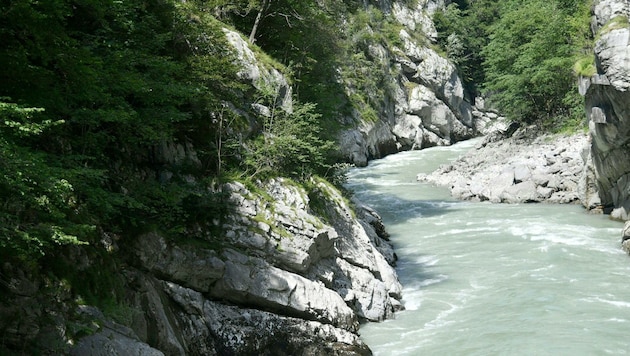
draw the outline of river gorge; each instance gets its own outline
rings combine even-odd
[[[361,337],[377,355],[458,354],[462,355],[517,354],[558,355],[626,354],[628,349],[626,332],[630,319],[626,277],[630,272],[628,257],[619,247],[621,223],[610,220],[608,216],[588,214],[580,205],[536,204],[499,204],[457,201],[451,198],[447,189],[416,181],[417,173],[429,173],[473,147],[478,140],[471,140],[451,146],[401,153],[371,162],[369,167],[351,171],[348,185],[359,199],[375,208],[383,218],[398,256],[397,271],[403,286],[403,303],[406,309],[385,322],[365,324],[360,331]]]
[[[361,356],[368,355],[590,355],[630,353],[630,290],[625,286],[630,264],[630,198],[630,0],[389,0],[299,1],[294,0],[12,1],[0,4],[0,190],[0,355],[154,356],[175,355]]]

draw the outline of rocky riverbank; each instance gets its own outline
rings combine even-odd
[[[453,196],[459,199],[481,201],[490,201],[496,203],[524,203],[537,202],[560,203],[577,203],[582,202],[587,206],[594,208],[599,205],[597,194],[593,193],[592,175],[585,164],[588,159],[588,148],[589,140],[587,134],[577,134],[569,136],[538,135],[533,127],[519,129],[509,137],[504,133],[499,132],[486,136],[476,147],[464,156],[449,164],[444,165],[430,175],[419,175],[417,180],[450,187]]]
[[[372,353],[357,333],[360,322],[384,320],[401,308],[401,287],[394,266],[396,258],[380,218],[374,211],[356,201],[351,203],[332,186],[324,181],[314,181],[308,191],[287,179],[276,179],[255,188],[235,182],[225,184],[222,189],[234,208],[220,224],[222,233],[218,239],[198,240],[176,240],[156,230],[136,237],[130,247],[120,244],[120,238],[102,237],[108,251],[122,251],[126,257],[117,273],[109,276],[103,267],[99,278],[117,279],[126,300],[114,310],[105,311],[86,304],[63,288],[63,281],[30,282],[38,280],[7,264],[0,266],[0,273],[7,281],[2,287],[8,289],[0,306],[1,354],[11,354],[2,346],[14,344],[18,340],[29,340],[33,349],[46,350],[45,354],[100,355],[128,354],[146,355],[367,355]],[[88,256],[83,249],[73,248],[62,258],[72,261],[78,275],[99,269],[98,261]],[[56,304],[44,302],[54,299]]]

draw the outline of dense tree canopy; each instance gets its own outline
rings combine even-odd
[[[282,174],[299,177],[328,172],[330,144],[318,136],[321,126],[315,105],[296,103],[294,113],[278,113],[276,123],[266,131],[244,136],[238,133],[247,123],[246,114],[259,120],[262,128],[266,118],[252,111],[246,102],[256,100],[250,88],[240,81],[221,23],[215,17],[230,13],[234,24],[248,28],[260,42],[269,43],[289,26],[314,26],[316,22],[307,22],[307,11],[314,11],[316,2],[286,1],[253,1],[231,2],[214,1],[134,0],[53,0],[47,1],[11,0],[0,5],[0,200],[0,252],[3,256],[28,259],[44,255],[54,246],[95,241],[100,228],[116,232],[153,227],[175,232],[185,229],[202,208],[209,214],[222,205],[205,185],[234,170],[260,174]],[[161,147],[170,143],[184,145],[194,141],[198,161],[167,162],[160,157]],[[263,149],[284,154],[276,163],[266,163]],[[262,16],[255,31],[251,31],[259,12]],[[193,184],[184,176],[197,175]]]
[[[448,9],[437,16],[437,28],[441,31],[440,42],[459,66],[468,82],[468,87],[475,95],[480,92],[489,97],[491,102],[513,120],[539,124],[548,127],[562,127],[568,122],[578,121],[583,115],[583,109],[575,87],[575,78],[572,72],[575,62],[589,50],[589,2],[582,0],[552,0],[503,1],[482,0],[478,1],[463,1],[450,5]]]

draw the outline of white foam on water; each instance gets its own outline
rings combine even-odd
[[[424,328],[429,330],[441,328],[448,325],[454,324],[457,321],[448,319],[450,315],[461,309],[461,307],[457,305],[451,304],[451,307],[448,309],[440,312],[435,319],[431,321],[424,324]]]
[[[609,318],[611,319],[607,319],[607,321],[618,323],[627,323],[628,321],[627,319],[617,318]]]
[[[379,355],[430,355],[442,352],[447,355],[528,354],[537,351],[556,355],[558,350],[576,351],[572,355],[583,354],[616,353],[623,348],[625,329],[630,319],[624,317],[630,306],[626,285],[627,277],[630,273],[630,261],[619,248],[619,236],[622,225],[611,222],[603,217],[588,215],[577,206],[534,204],[508,205],[453,201],[446,190],[414,182],[416,173],[429,173],[442,157],[446,163],[464,150],[443,147],[432,151],[426,150],[388,157],[373,163],[365,170],[352,170],[349,184],[364,203],[374,206],[383,218],[399,257],[398,270],[403,285],[402,302],[406,309],[384,324],[370,324],[362,326],[367,344]]]
[[[401,302],[405,308],[405,311],[412,311],[419,310],[422,304],[421,295],[424,294],[420,291],[416,290],[403,289],[403,298]]]
[[[418,288],[421,288],[429,286],[446,281],[449,277],[446,275],[439,275],[435,278],[430,278],[423,280],[419,283],[417,284]]]
[[[617,300],[612,300],[606,299],[599,297],[587,297],[589,298],[584,298],[580,299],[580,300],[591,303],[597,302],[609,304],[619,308],[630,308],[630,302],[621,301]]]
[[[427,255],[425,256],[421,256],[415,259],[413,263],[419,264],[425,266],[433,266],[439,262],[440,260],[438,256],[434,255]]]
[[[385,187],[406,186],[412,186],[417,187],[419,183],[413,182],[407,182],[395,179],[391,179],[375,178],[370,177],[364,179],[364,182],[375,186]]]

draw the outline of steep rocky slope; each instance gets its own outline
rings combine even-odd
[[[132,354],[145,355],[221,355],[225,354],[312,355],[371,354],[370,349],[358,338],[359,322],[384,320],[401,308],[401,287],[394,268],[396,258],[378,214],[357,202],[351,203],[335,188],[323,180],[312,178],[306,185],[279,178],[248,187],[235,181],[214,188],[229,209],[223,216],[207,216],[198,226],[195,234],[206,238],[180,239],[155,229],[143,232],[101,233],[101,241],[87,250],[80,246],[70,246],[56,258],[65,269],[71,269],[77,283],[86,275],[85,283],[112,283],[111,293],[125,301],[104,311],[86,304],[67,281],[57,279],[55,275],[35,276],[8,263],[1,266],[3,293],[0,306],[0,354],[39,352],[55,354],[92,355]],[[291,87],[283,74],[260,59],[241,35],[225,27],[224,33],[236,56],[240,79],[254,90],[272,88],[277,105],[287,111],[292,110]],[[194,167],[200,163],[193,143],[165,142],[152,153],[165,166],[187,163]],[[144,173],[167,181],[177,174],[163,169]],[[259,103],[252,103],[253,109],[263,113],[271,110]],[[185,176],[192,186],[197,178]]]
[[[379,119],[375,121],[368,120],[357,113],[348,120],[352,127],[341,132],[339,136],[341,151],[347,159],[358,166],[365,166],[369,159],[382,157],[388,154],[411,149],[419,149],[439,145],[449,145],[455,142],[473,137],[486,132],[486,126],[498,116],[473,106],[465,95],[463,85],[454,65],[435,51],[430,44],[437,34],[431,19],[432,14],[439,8],[445,6],[443,1],[422,0],[413,2],[397,1],[379,3],[382,11],[395,19],[402,27],[399,32],[400,43],[386,46],[376,42],[369,46],[369,58],[375,68],[391,68],[391,74],[382,74],[387,87],[392,88],[388,93],[388,100],[377,110]]]
[[[356,335],[359,321],[378,321],[390,316],[400,307],[401,288],[392,265],[395,259],[390,246],[376,231],[382,227],[378,215],[359,207],[359,217],[354,217],[350,208],[333,188],[321,181],[310,198],[304,190],[282,179],[271,182],[257,193],[238,183],[228,184],[224,188],[236,208],[224,223],[226,238],[223,248],[175,243],[155,231],[138,237],[131,253],[135,262],[126,268],[125,273],[131,309],[136,311],[125,334],[112,326],[101,328],[94,334],[80,340],[71,353],[78,355],[95,354],[94,350],[108,348],[128,352],[132,349],[140,353],[149,346],[167,355],[212,354],[368,354],[369,350]],[[315,204],[320,211],[325,211],[326,221],[312,212]]]
[[[590,78],[582,78],[581,90],[585,95],[587,113],[589,120],[589,128],[592,139],[591,152],[601,203],[611,211],[614,218],[628,220],[630,216],[630,153],[629,145],[630,133],[630,27],[628,20],[630,13],[630,5],[627,1],[617,0],[605,0],[595,2],[592,28],[596,37],[595,50],[597,74]]]
[[[3,346],[25,343],[22,352],[35,349],[56,354],[91,355],[135,354],[142,355],[179,355],[202,354],[335,355],[370,354],[369,348],[359,339],[357,333],[360,321],[381,321],[400,308],[401,288],[394,269],[395,257],[379,217],[368,208],[356,206],[357,217],[348,203],[334,188],[323,182],[315,182],[310,194],[286,180],[278,179],[253,192],[237,182],[222,187],[235,207],[224,222],[225,239],[218,246],[208,243],[171,240],[157,231],[138,236],[132,246],[120,246],[115,239],[102,241],[109,251],[118,251],[127,255],[119,270],[127,304],[118,308],[116,322],[94,307],[74,302],[67,290],[55,288],[55,280],[37,281],[8,265],[2,266],[2,274],[7,277],[10,300],[0,307]],[[70,254],[78,274],[86,273],[99,262],[85,254],[80,248],[73,248]],[[3,349],[3,354],[12,354],[11,349]]]
[[[68,246],[60,250],[53,265],[42,267],[72,275],[72,281],[57,277],[54,272],[38,276],[5,262],[0,268],[0,354],[26,354],[31,353],[87,355],[135,354],[142,355],[221,355],[225,354],[312,355],[347,355],[372,353],[358,336],[359,322],[382,321],[401,308],[401,287],[394,268],[396,258],[378,214],[357,202],[350,202],[327,182],[314,178],[304,184],[281,178],[257,183],[250,187],[238,182],[212,185],[213,193],[221,195],[228,208],[223,217],[206,214],[194,232],[196,238],[177,238],[158,228],[144,228],[140,231],[98,231],[100,241],[90,246]],[[377,1],[372,4],[401,25],[396,45],[370,44],[369,59],[375,68],[388,68],[382,75],[388,83],[386,97],[376,109],[377,120],[371,120],[356,112],[347,121],[338,138],[341,152],[352,164],[365,165],[369,159],[404,150],[449,144],[483,133],[486,125],[498,115],[472,106],[467,100],[455,67],[430,47],[431,39],[436,35],[430,16],[444,2],[443,1]],[[236,102],[226,102],[224,108],[250,124],[233,135],[245,137],[257,130],[254,116],[268,116],[274,110],[293,111],[292,87],[288,78],[237,32],[226,27],[222,29],[234,57],[241,83],[246,87]],[[157,177],[164,183],[178,178],[194,189],[210,189],[194,176],[168,169],[182,165],[194,170],[202,165],[194,140],[167,140],[138,156],[150,156],[156,164],[137,173],[145,177]],[[115,303],[97,308],[86,301],[73,284],[101,283],[111,288],[107,297]],[[256,100],[264,93],[274,99],[270,104]],[[352,83],[348,83],[347,94],[352,94]]]

